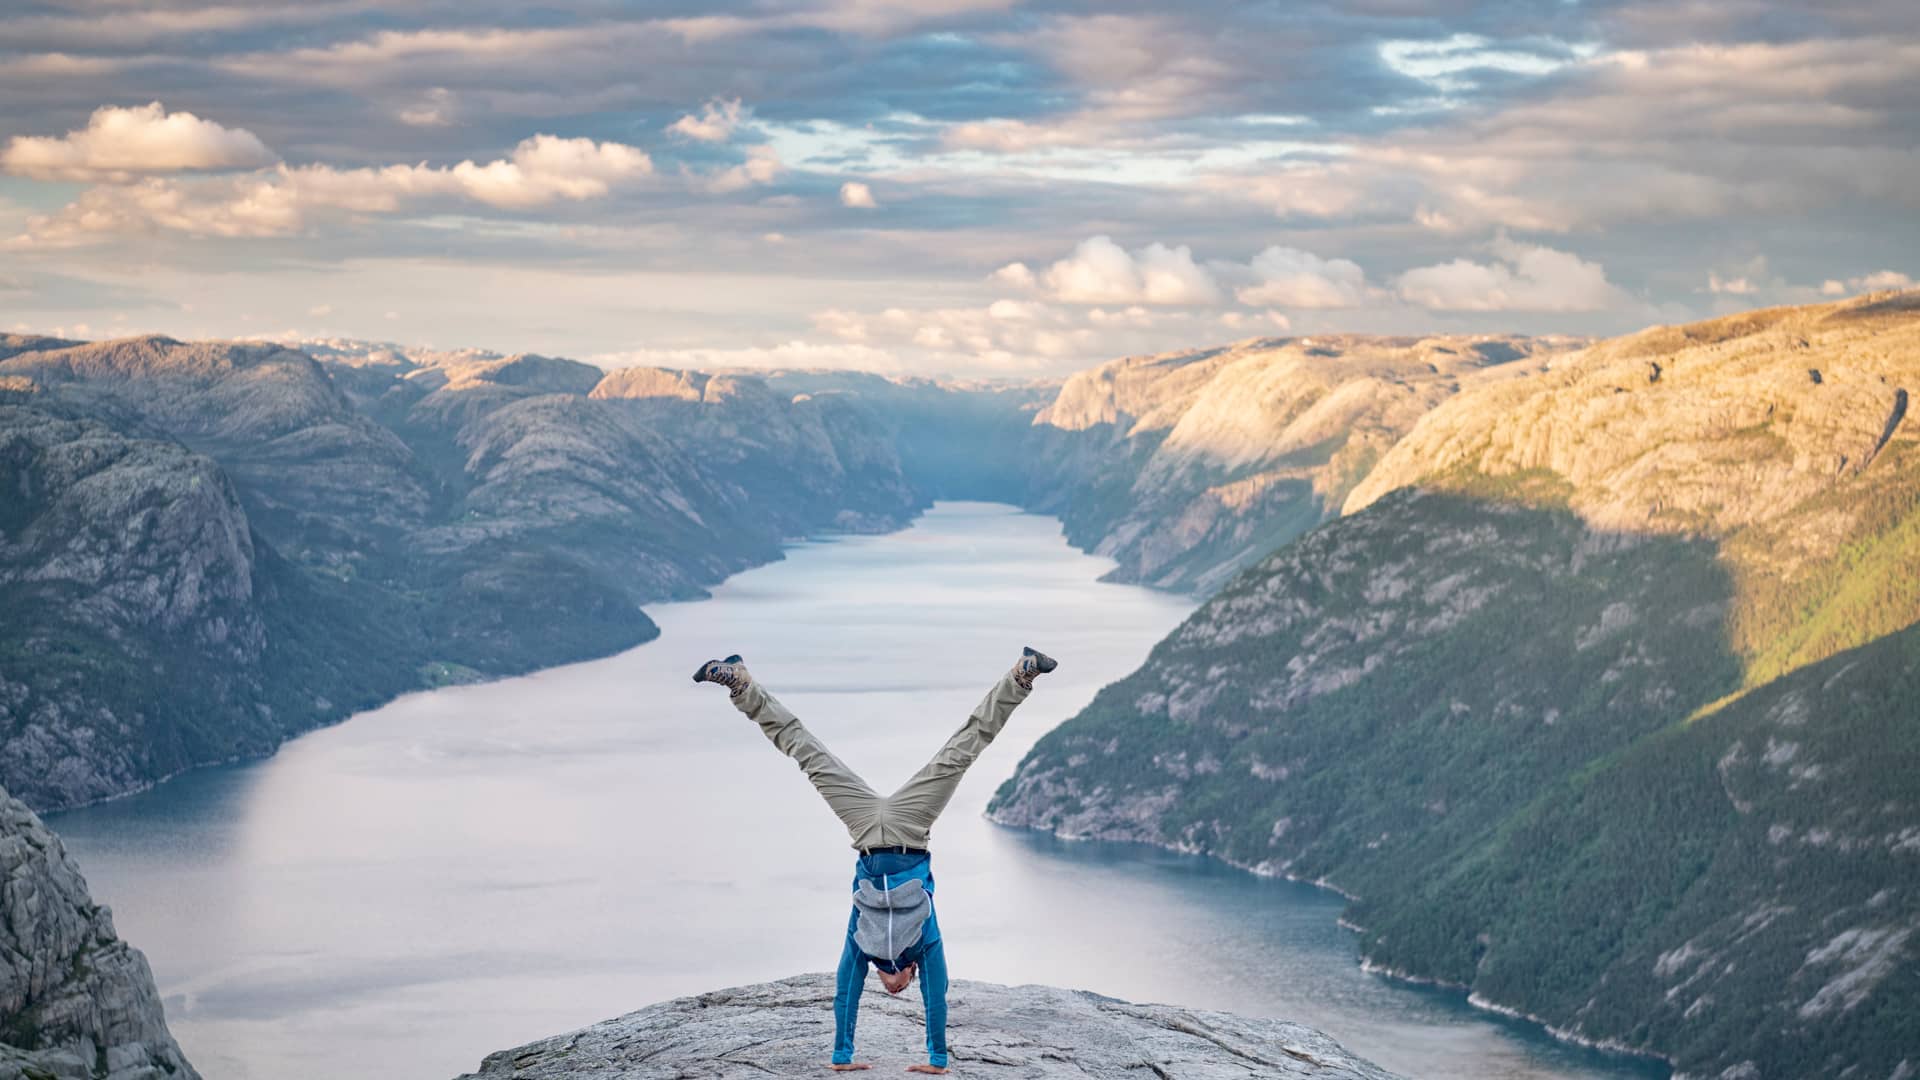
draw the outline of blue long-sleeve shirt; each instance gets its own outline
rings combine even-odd
[[[859,1001],[870,964],[890,973],[918,963],[918,980],[925,1009],[928,1059],[930,1065],[945,1068],[949,1062],[946,1027],[948,977],[936,910],[930,911],[919,941],[895,962],[870,957],[855,944],[854,934],[859,912],[851,910],[846,937],[836,975],[835,1014],[835,1041],[832,1060],[836,1065],[852,1062]],[[897,885],[910,878],[918,878],[931,898],[935,887],[928,854],[875,853],[859,858],[852,887],[856,891],[863,880],[885,885]]]

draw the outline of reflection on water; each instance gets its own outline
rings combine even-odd
[[[993,789],[1038,737],[1131,668],[1187,613],[1188,601],[1095,580],[1112,565],[1069,549],[1054,521],[982,504],[943,504],[906,533],[796,545],[786,561],[737,576],[707,601],[656,608],[662,639],[619,656],[496,683],[417,694],[292,742],[268,762],[196,772],[140,796],[53,817],[123,934],[149,953],[178,1039],[205,1074],[225,1080],[298,1080],[354,1074],[424,1080],[472,1069],[483,1054],[678,995],[832,967],[842,943],[851,863],[843,832],[798,773],[714,689],[689,682],[698,661],[734,650],[852,766],[885,791],[918,768],[1029,640],[1062,659],[959,791],[934,834],[942,922],[955,977],[1071,985],[1122,997],[1285,1017],[1318,1026],[1388,1068],[1431,1078],[1660,1076],[1644,1067],[1556,1044],[1526,1027],[1471,1010],[1455,996],[1394,985],[1358,970],[1353,937],[1335,926],[1339,898],[1304,885],[1255,878],[1215,863],[1135,847],[1061,842],[991,827],[980,814]],[[879,1063],[915,1061],[915,1047],[869,1047]]]

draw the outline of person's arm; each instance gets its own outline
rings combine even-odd
[[[834,1002],[835,1040],[830,1067],[837,1071],[864,1070],[871,1066],[853,1061],[855,1032],[860,998],[870,962],[869,957],[855,945],[851,921],[836,974],[836,989]]]
[[[947,1073],[949,1063],[949,1055],[946,1037],[948,977],[943,941],[935,941],[924,950],[918,962],[925,1017],[929,1065],[910,1067],[909,1071],[927,1073]]]

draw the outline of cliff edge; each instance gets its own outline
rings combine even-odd
[[[1355,1056],[1326,1035],[1298,1024],[1162,1005],[1139,1005],[1083,991],[958,980],[951,983],[949,1033],[955,1075],[1034,1078],[1136,1075],[1186,1079],[1265,1077],[1393,1079],[1393,1075]],[[818,973],[671,1000],[573,1032],[489,1055],[469,1080],[554,1080],[591,1077],[647,1078],[662,1077],[753,1078],[824,1075],[832,1033],[833,975]],[[911,989],[897,998],[875,991],[865,995],[860,1014],[860,1060],[872,1063],[878,1076],[925,1061],[921,1003]]]
[[[117,937],[109,910],[91,900],[85,881],[56,836],[25,805],[0,789],[0,1080],[199,1080],[167,1029],[152,975],[143,955]]]

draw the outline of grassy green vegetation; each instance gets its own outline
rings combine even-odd
[[[1891,444],[1854,483],[1817,498],[1786,523],[1742,531],[1728,540],[1729,561],[1739,579],[1741,602],[1730,621],[1731,638],[1750,659],[1747,684],[1754,687],[1838,652],[1878,639],[1913,622],[1920,609],[1920,448],[1908,441]],[[1779,553],[1801,520],[1844,521],[1844,533],[1835,553],[1805,566],[1782,566]]]

